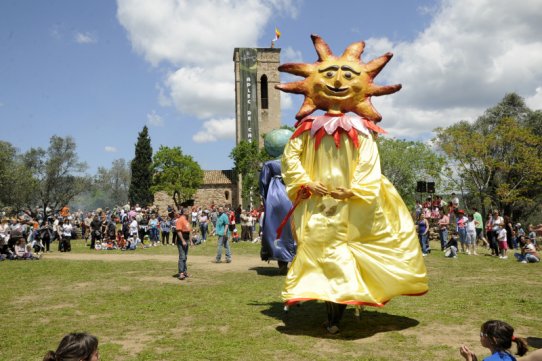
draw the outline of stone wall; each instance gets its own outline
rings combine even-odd
[[[198,189],[194,197],[194,204],[203,208],[207,208],[212,205],[221,206],[232,204],[235,208],[237,205],[236,198],[236,190],[231,186],[218,185],[214,186],[202,186],[202,188]],[[170,205],[175,208],[175,204],[172,197],[165,192],[160,191],[154,194],[154,201],[153,206],[158,207],[159,214],[163,216],[167,215],[167,206]],[[228,196],[226,199],[226,191]]]
[[[210,207],[211,205],[222,206],[233,203],[235,207],[237,204],[235,200],[237,199],[236,189],[231,185],[206,185],[198,189],[194,198],[195,204],[204,207]]]
[[[161,191],[154,194],[154,201],[153,206],[154,206],[158,207],[158,211],[161,216],[163,216],[167,215],[167,206],[170,205],[174,208],[174,204],[173,197],[168,195],[166,192]]]

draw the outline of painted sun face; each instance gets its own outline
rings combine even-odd
[[[318,68],[307,80],[309,84],[308,89],[308,97],[312,98],[315,104],[318,104],[318,108],[323,108],[329,112],[345,112],[345,110],[354,108],[356,104],[363,100],[366,94],[364,87],[367,83],[368,78],[359,65],[352,62],[342,61],[339,59],[323,62]]]
[[[311,35],[319,60],[313,64],[299,63],[290,63],[281,65],[278,70],[305,77],[306,79],[301,81],[277,85],[276,88],[286,92],[301,94],[305,95],[304,103],[295,117],[300,120],[318,109],[334,114],[340,113],[353,112],[369,120],[376,122],[381,121],[381,116],[372,105],[370,99],[372,95],[377,96],[394,93],[400,89],[402,85],[379,86],[373,83],[374,79],[391,58],[392,54],[388,53],[367,63],[363,63],[360,58],[365,44],[361,42],[354,43],[347,47],[343,54],[339,57],[333,55],[328,45],[318,35]]]

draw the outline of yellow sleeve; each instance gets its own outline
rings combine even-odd
[[[302,164],[302,158],[307,156],[304,152],[305,148],[304,140],[308,136],[309,132],[305,132],[305,133],[295,138],[290,139],[285,148],[283,153],[281,166],[283,179],[286,186],[286,190],[289,198],[294,202],[301,186],[308,184],[312,181],[307,171]]]
[[[351,189],[355,195],[355,197],[368,202],[372,202],[378,195],[380,191],[381,181],[381,172],[379,154],[377,144],[372,137],[368,138],[360,136],[360,144],[358,160],[351,182]]]

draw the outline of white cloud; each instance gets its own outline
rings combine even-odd
[[[287,47],[282,49],[281,54],[281,63],[288,63],[290,62],[294,63],[299,62],[303,62],[303,57],[301,51],[293,49],[292,47]]]
[[[204,122],[203,125],[202,130],[197,133],[193,136],[193,141],[197,143],[204,143],[213,142],[218,140],[231,139],[235,139],[235,119],[231,118],[226,119],[212,119]]]
[[[74,39],[77,43],[82,44],[87,44],[96,43],[97,39],[94,35],[89,32],[81,33],[83,32],[78,32],[74,34]]]
[[[293,105],[293,102],[292,95],[288,93],[282,92],[280,93],[281,99],[281,110],[284,110],[291,109]]]
[[[115,153],[117,152],[117,148],[113,146],[105,146],[104,148],[105,152],[110,153]]]
[[[295,18],[297,14],[297,4],[292,0],[232,0],[228,1],[214,0],[189,1],[179,0],[163,0],[150,2],[134,0],[117,0],[118,8],[117,17],[122,26],[126,29],[133,48],[138,53],[154,66],[174,66],[173,70],[168,71],[163,84],[159,86],[158,95],[159,103],[164,106],[171,104],[181,113],[195,116],[204,121],[202,130],[193,136],[195,141],[213,141],[210,139],[224,139],[219,136],[209,136],[206,129],[219,119],[230,119],[234,117],[235,109],[234,79],[232,58],[234,47],[256,47],[272,14],[281,13]]]
[[[542,108],[542,87],[537,87],[534,95],[530,97],[525,99],[526,103],[528,107],[534,110],[541,110]]]
[[[159,115],[153,110],[152,112],[147,114],[147,124],[150,126],[160,127],[164,126],[164,122],[163,118]]]
[[[197,67],[183,67],[168,76],[164,84],[169,88],[171,98],[177,110],[183,113],[195,115],[202,119],[207,119],[212,117],[231,116],[235,110],[235,103],[233,63],[217,65],[211,68]]]
[[[527,0],[515,3],[505,0],[445,0],[436,12],[432,22],[413,42],[392,43],[389,39],[368,39],[364,61],[368,61],[388,51],[393,51],[395,56],[376,80],[377,84],[388,84],[403,83],[403,89],[394,95],[372,99],[384,119],[381,125],[396,136],[403,134],[413,137],[422,136],[438,126],[446,126],[461,120],[476,119],[489,107],[496,105],[506,93],[515,92],[527,99],[532,104],[542,105],[540,90],[542,82],[542,39],[539,35],[542,31],[542,8],[538,0]]]

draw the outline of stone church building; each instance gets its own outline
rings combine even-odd
[[[280,127],[280,93],[274,86],[280,82],[278,67],[280,63],[280,48],[235,48],[233,55],[235,78],[236,122],[236,145],[243,140],[251,141],[257,139],[261,148],[263,144],[262,135],[272,130]],[[235,209],[241,202],[241,183],[232,170],[204,170],[204,177],[203,184],[194,197],[194,204],[206,207],[212,205],[232,205]],[[155,204],[161,209],[166,209],[173,201],[171,197],[160,192],[155,195]]]

